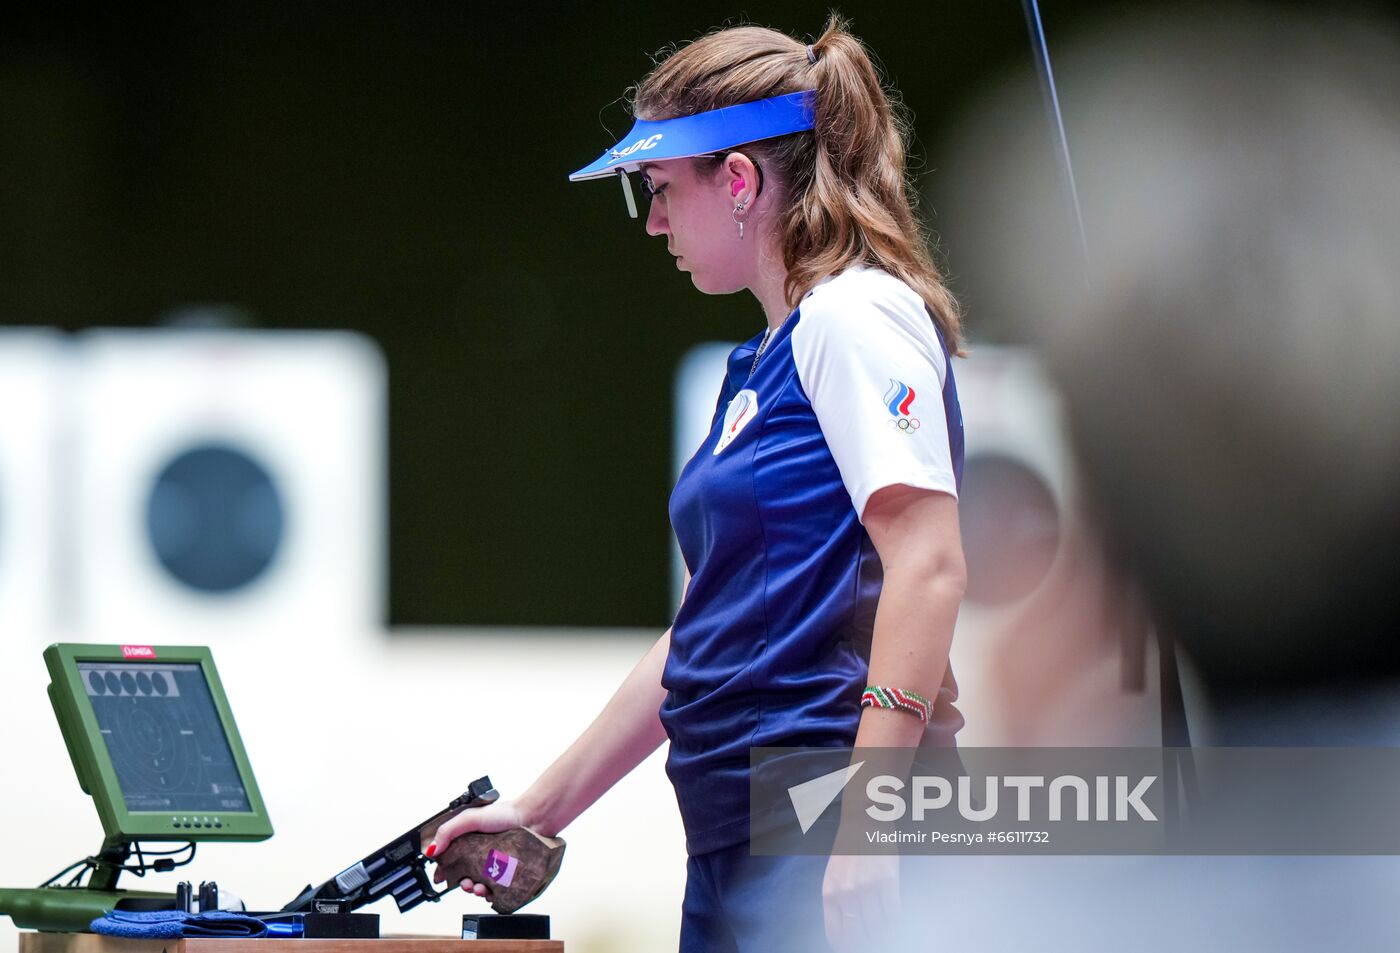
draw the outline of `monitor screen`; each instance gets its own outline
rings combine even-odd
[[[77,663],[81,683],[95,715],[129,812],[176,812],[183,813],[248,812],[253,810],[200,664],[114,661],[81,661]]]

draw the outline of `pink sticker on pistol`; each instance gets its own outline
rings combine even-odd
[[[518,862],[517,858],[493,848],[488,854],[483,872],[485,878],[503,887],[510,887]]]

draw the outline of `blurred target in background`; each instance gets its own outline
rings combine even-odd
[[[969,584],[960,612],[951,655],[967,725],[960,737],[969,745],[1040,744],[1080,744],[1105,739],[1092,716],[1123,694],[1118,645],[1109,627],[1119,623],[1099,615],[1110,594],[1078,489],[1061,399],[1034,353],[1027,348],[972,344],[967,358],[953,363],[964,415],[966,454],[959,513]],[[1087,689],[1089,696],[1074,714],[1090,713],[1091,720],[1070,719],[1055,724],[1043,716],[1042,698],[1049,691],[1062,698]]]
[[[967,604],[982,611],[1006,609],[1030,597],[1048,577],[1075,516],[1072,477],[1060,414],[1059,401],[1029,350],[983,345],[972,349],[968,359],[953,364],[965,413],[966,452],[963,490],[959,510],[968,575]]]
[[[80,337],[75,444],[74,580],[76,628],[106,638],[225,632],[247,641],[293,630],[303,639],[378,628],[385,614],[384,415],[385,368],[379,351],[362,336],[344,333],[196,330],[93,331]]]
[[[673,388],[673,482],[709,434],[727,370],[728,357],[739,342],[706,342],[687,349],[677,368]],[[686,566],[673,534],[671,540],[671,612],[679,606],[683,594]]]
[[[959,737],[968,745],[1156,744],[1159,729],[1145,626],[1123,580],[1105,560],[1095,523],[1081,492],[1061,395],[1030,348],[972,344],[967,358],[953,363],[964,415],[966,458],[959,513],[969,584],[960,612],[951,655],[967,726]]]
[[[152,485],[147,505],[147,537],[163,569],[174,579],[193,590],[213,594],[228,593],[253,583],[270,569],[286,538],[285,497],[266,465],[245,448],[214,442],[189,446],[162,468]]]
[[[56,580],[59,556],[55,530],[58,514],[59,473],[56,464],[63,395],[60,383],[69,353],[66,336],[52,330],[0,330],[0,476],[0,632],[11,638],[49,631],[57,609]]]
[[[1030,348],[973,344],[967,357],[953,362],[965,422],[965,470],[958,510],[969,577],[952,649],[952,662],[967,723],[960,736],[965,744],[1075,744],[1103,741],[1155,744],[1154,696],[1146,691],[1149,659],[1121,579],[1109,572],[1079,496],[1061,398]],[[706,343],[687,351],[676,371],[673,470],[678,473],[707,435],[733,343]],[[673,542],[672,606],[681,598],[685,566]],[[1045,719],[1042,702],[1047,693],[1056,695],[1063,718]]]

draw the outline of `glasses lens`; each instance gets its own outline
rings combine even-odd
[[[634,219],[639,217],[632,184],[630,176],[623,170],[618,170],[620,182],[629,216]]]

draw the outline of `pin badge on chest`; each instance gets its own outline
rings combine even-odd
[[[749,388],[738,392],[728,405],[723,423],[723,430],[713,452],[715,456],[723,451],[758,414],[758,394]]]

